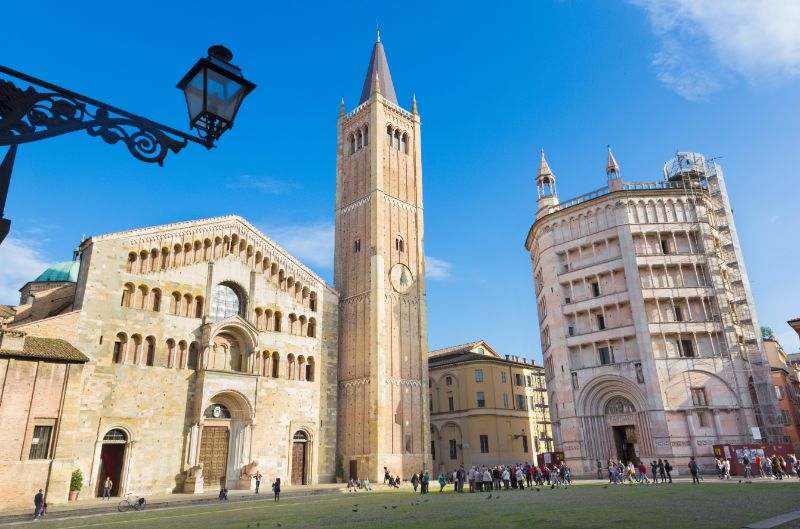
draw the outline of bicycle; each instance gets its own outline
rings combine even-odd
[[[124,512],[129,510],[140,511],[144,509],[146,505],[146,501],[144,497],[137,497],[130,495],[119,503],[118,508],[119,512]]]

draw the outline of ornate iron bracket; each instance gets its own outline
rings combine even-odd
[[[0,146],[15,145],[36,141],[86,129],[90,136],[99,137],[109,144],[123,142],[132,155],[141,161],[158,163],[160,167],[169,151],[177,153],[191,141],[202,144],[208,148],[212,146],[208,140],[197,138],[114,107],[0,66],[0,71],[21,79],[33,85],[44,87],[50,91],[39,91],[32,85],[23,90],[10,81],[0,79]]]

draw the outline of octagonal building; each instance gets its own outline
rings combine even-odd
[[[663,180],[639,183],[623,182],[618,164],[609,149],[606,168],[607,186],[562,203],[557,197],[556,178],[542,153],[537,179],[538,210],[524,245],[531,255],[543,357],[556,449],[564,451],[567,462],[576,474],[596,474],[598,463],[605,469],[610,458],[630,461],[666,459],[682,470],[692,455],[707,465],[713,458],[713,444],[776,441],[779,430],[759,325],[720,165],[697,153],[683,152],[665,164]]]

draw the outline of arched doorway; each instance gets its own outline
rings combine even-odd
[[[308,434],[302,430],[298,430],[293,436],[292,450],[291,455],[291,479],[290,481],[292,485],[304,485],[308,484],[307,473],[307,462],[310,451]]]
[[[203,428],[199,454],[199,462],[203,464],[203,482],[211,487],[219,487],[224,485],[226,477],[230,431],[229,424],[231,417],[230,411],[224,404],[212,403],[204,412],[205,423]]]
[[[111,478],[113,485],[111,491],[111,496],[120,496],[121,484],[125,459],[126,446],[128,442],[128,435],[122,430],[117,428],[108,431],[103,437],[100,455],[100,463],[96,491],[96,496],[102,496],[103,491],[103,487],[107,477]]]
[[[605,406],[605,414],[612,430],[614,446],[617,454],[617,458],[625,462],[638,462],[639,455],[637,452],[638,434],[635,422],[635,415],[636,411],[634,405],[627,398],[620,396],[616,396],[609,399]]]

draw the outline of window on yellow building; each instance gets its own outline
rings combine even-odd
[[[476,369],[475,372],[475,381],[478,382],[483,382],[483,370],[481,369]]]
[[[477,392],[477,407],[482,408],[484,408],[486,404],[485,401],[485,396],[484,392]]]

